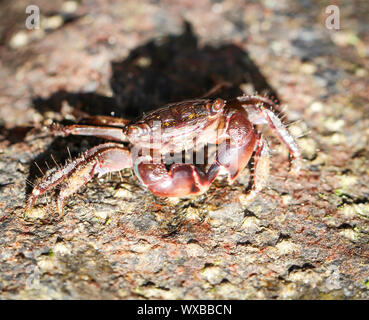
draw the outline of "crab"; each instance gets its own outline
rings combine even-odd
[[[61,167],[54,168],[36,184],[28,198],[26,212],[30,212],[39,196],[61,184],[57,202],[57,210],[62,213],[65,200],[80,189],[97,174],[102,175],[128,168],[132,168],[139,181],[155,195],[163,197],[185,197],[205,193],[219,174],[226,174],[231,184],[254,156],[250,186],[246,197],[253,197],[264,188],[269,174],[270,154],[267,141],[255,127],[259,124],[267,124],[278,138],[288,149],[289,153],[294,159],[295,171],[299,171],[301,155],[297,144],[279,117],[277,105],[270,99],[257,95],[245,95],[227,100],[219,98],[191,100],[170,104],[149,113],[133,121],[107,116],[96,116],[87,118],[78,124],[65,126],[57,125],[52,127],[51,132],[57,136],[79,135],[100,137],[111,141],[91,148],[81,154]],[[212,159],[205,167],[197,164],[198,156],[193,162],[173,160],[170,164],[163,159],[167,156],[187,150],[197,151],[206,149],[207,144],[214,144],[216,151]]]

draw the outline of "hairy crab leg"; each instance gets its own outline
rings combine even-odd
[[[217,93],[225,88],[230,88],[232,85],[232,83],[224,81],[219,83],[206,92],[205,94],[200,97],[200,99],[208,98],[215,95]]]
[[[237,98],[237,101],[234,100],[230,103],[241,104],[244,109],[248,112],[250,121],[255,124],[268,124],[271,129],[278,138],[288,149],[290,153],[294,159],[294,166],[296,171],[299,171],[301,168],[301,154],[298,146],[296,142],[280,119],[275,112],[278,110],[274,103],[270,100],[266,98],[257,96],[244,96]]]
[[[62,213],[63,203],[64,199],[77,191],[90,180],[96,174],[102,175],[109,172],[119,171],[123,169],[132,167],[132,161],[130,152],[122,145],[114,143],[105,143],[90,149],[81,154],[81,156],[71,161],[61,168],[55,168],[49,175],[44,177],[34,188],[28,199],[26,209],[26,213],[31,212],[34,204],[38,197],[47,191],[64,182],[58,198],[58,209],[59,213]]]
[[[237,98],[236,99],[240,102],[245,103],[249,105],[255,105],[262,104],[267,108],[273,112],[277,112],[278,114],[282,111],[279,110],[279,105],[278,105],[270,99],[269,98],[257,95],[244,95],[246,96],[241,96]]]
[[[60,136],[64,137],[70,135],[75,135],[92,136],[101,138],[109,140],[124,142],[129,142],[126,136],[124,133],[122,128],[114,127],[105,127],[89,125],[82,125],[76,124],[74,125],[64,126],[58,125],[54,125],[51,129],[51,133],[56,136]]]
[[[268,179],[270,170],[270,153],[268,145],[265,139],[258,135],[257,140],[256,147],[254,155],[254,164],[252,169],[251,178],[250,191],[248,195],[249,198],[253,198],[258,192],[264,188]]]
[[[78,124],[95,125],[106,126],[110,126],[123,128],[131,121],[126,119],[109,116],[92,116],[81,119]]]

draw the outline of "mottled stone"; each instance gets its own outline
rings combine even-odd
[[[325,3],[317,1],[192,1],[190,7],[187,0],[161,2],[128,0],[117,2],[98,0],[85,1],[37,0],[32,1],[42,9],[40,30],[25,30],[24,9],[29,1],[20,0],[1,3],[0,53],[0,299],[368,299],[369,275],[369,161],[368,76],[369,64],[368,3],[362,0],[357,6],[341,5],[341,30],[325,29]],[[43,127],[59,121],[72,122],[89,115],[113,115],[131,118],[170,102],[200,97],[222,81],[232,85],[216,94],[225,99],[241,94],[258,92],[277,99],[282,103],[281,111],[301,149],[304,160],[300,175],[289,173],[288,152],[266,128],[259,126],[271,147],[271,173],[266,188],[250,201],[245,194],[250,175],[246,169],[231,186],[221,176],[205,195],[188,199],[163,199],[152,195],[127,169],[111,177],[95,178],[74,196],[67,199],[64,215],[55,213],[56,190],[40,198],[31,215],[24,216],[25,200],[33,184],[43,175],[34,163],[44,172],[55,166],[53,159],[59,164],[83,151],[103,141],[89,137],[56,138],[48,136]]]

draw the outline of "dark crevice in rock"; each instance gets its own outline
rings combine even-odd
[[[278,238],[276,242],[277,243],[282,242],[280,241],[291,239],[291,236],[287,234],[281,233],[280,233]]]
[[[305,271],[310,269],[314,269],[316,267],[310,263],[305,263],[301,266],[297,265],[292,265],[289,267],[287,272],[288,274],[294,271],[300,270],[301,271]]]
[[[248,240],[241,240],[243,241],[238,241],[236,244],[236,246],[247,246],[253,244]]]
[[[344,205],[347,204],[353,205],[351,204],[368,204],[369,202],[369,197],[365,196],[366,197],[355,197],[349,194],[344,193],[340,195],[341,200],[341,204],[337,207],[340,208]]]
[[[255,213],[247,209],[245,209],[244,212],[244,217],[256,217]]]
[[[143,283],[141,287],[147,287],[156,286],[156,284],[151,281],[148,281],[144,283],[144,285]]]
[[[223,284],[230,283],[230,282],[227,278],[223,278],[220,282],[219,284]]]
[[[347,223],[343,223],[341,224],[336,228],[339,229],[351,229],[355,228],[351,225]]]

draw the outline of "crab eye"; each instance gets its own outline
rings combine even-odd
[[[218,112],[223,108],[225,104],[224,100],[223,100],[219,98],[217,98],[212,105],[212,107],[211,107],[213,112]]]
[[[140,136],[145,132],[143,132],[144,130],[139,126],[134,125],[130,126],[128,131],[128,135],[133,136]]]

